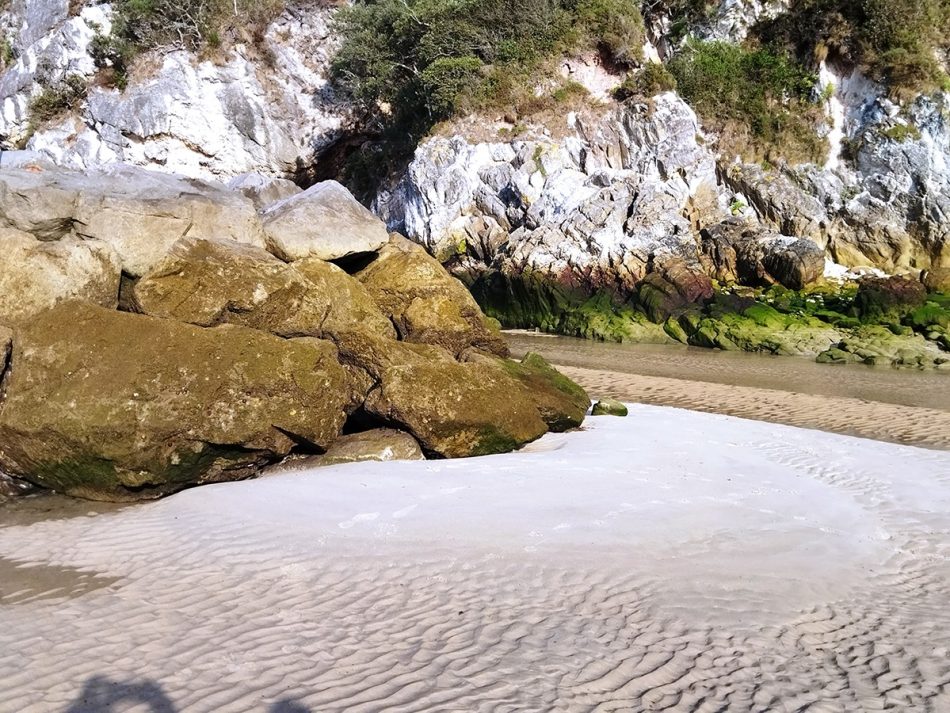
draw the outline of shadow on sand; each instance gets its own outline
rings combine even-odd
[[[149,713],[178,713],[172,701],[157,683],[150,681],[142,681],[127,683],[112,680],[104,676],[94,676],[88,680],[76,701],[72,703],[65,713],[115,713],[119,710],[125,710],[129,705],[144,706],[148,708]],[[275,703],[268,709],[268,713],[313,713],[310,709],[289,699],[285,699]]]

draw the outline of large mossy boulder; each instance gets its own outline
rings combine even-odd
[[[366,372],[373,385],[363,405],[363,414],[373,422],[393,425],[411,433],[429,454],[444,457],[467,457],[511,451],[542,436],[548,429],[535,404],[516,379],[494,364],[460,363],[447,351],[437,346],[384,340],[352,332],[340,340],[341,358],[347,363]]]
[[[28,234],[9,228],[0,228],[0,323],[13,324],[28,320],[38,313],[66,300],[81,299],[107,307],[115,308],[118,300],[121,268],[118,257],[110,246],[100,241],[69,238],[57,241],[41,241]]]
[[[136,310],[149,315],[205,326],[236,324],[288,337],[309,336],[333,339],[348,331],[358,330],[384,337],[395,338],[395,330],[361,283],[333,264],[312,257],[289,265],[261,249],[229,241],[183,239],[176,244],[162,262],[135,285],[133,303]]]
[[[409,342],[437,345],[457,356],[467,349],[474,348],[507,357],[508,348],[502,337],[488,322],[472,296],[462,283],[448,273],[441,264],[421,247],[395,234],[390,241],[370,264],[356,274],[378,305],[397,327],[401,339]]]
[[[950,267],[934,267],[922,273],[921,280],[926,289],[931,292],[937,293],[950,294]]]
[[[497,359],[488,357],[484,363],[494,363],[502,367],[522,385],[526,397],[537,407],[542,418],[552,432],[562,432],[581,426],[592,402],[584,389],[552,367],[544,358],[535,353],[529,353],[519,362],[506,359]]]
[[[67,302],[43,313],[16,332],[11,367],[4,383],[4,399],[0,417],[0,470],[44,487],[85,498],[115,500],[158,496],[194,484],[240,479],[254,474],[260,466],[286,455],[295,446],[326,450],[340,433],[348,412],[361,400],[332,343],[311,338],[287,340],[246,328],[230,326],[206,329],[162,319],[117,312],[78,302]]]
[[[315,185],[306,191],[286,198],[268,207],[262,215],[268,250],[287,262],[308,258],[316,258],[329,261],[378,250],[388,242],[388,234],[383,222],[358,202],[345,187],[334,181],[326,181]]]

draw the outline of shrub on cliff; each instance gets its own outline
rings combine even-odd
[[[950,4],[944,0],[799,0],[792,4],[788,12],[761,24],[755,30],[756,37],[767,44],[782,46],[796,53],[803,61],[810,62],[827,58],[849,65],[858,66],[873,77],[888,84],[895,94],[910,94],[946,86],[948,79],[937,58],[940,53],[946,57],[950,47]]]
[[[357,2],[340,10],[335,24],[344,41],[331,67],[337,84],[382,122],[430,125],[465,109],[510,102],[515,77],[525,77],[536,71],[544,61],[570,49],[598,48],[613,62],[625,66],[637,61],[643,42],[643,24],[636,4],[627,0],[460,0],[382,0]]]
[[[764,48],[748,49],[728,43],[691,41],[669,64],[669,69],[676,79],[679,92],[720,135],[723,151],[739,153],[750,159],[822,160],[827,145],[815,131],[815,123],[819,118],[816,105],[810,100],[816,77],[784,54]]]
[[[115,82],[121,88],[124,84],[129,62],[139,52],[153,48],[172,46],[197,51],[220,45],[226,35],[233,32],[239,35],[264,27],[284,9],[285,0],[119,0],[115,3],[112,30],[109,35],[96,35],[91,48],[93,58],[99,67],[112,69]]]

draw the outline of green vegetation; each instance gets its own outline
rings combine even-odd
[[[627,76],[623,82],[614,92],[614,97],[620,102],[632,97],[642,97],[649,98],[661,93],[677,90],[677,80],[662,64],[649,62],[640,70]]]
[[[78,75],[70,75],[58,81],[49,83],[43,88],[42,92],[31,101],[30,108],[31,121],[36,124],[52,120],[72,110],[77,109],[87,94],[87,85],[85,79]]]
[[[261,31],[284,7],[284,0],[118,0],[115,4],[112,30],[109,35],[98,34],[93,40],[92,55],[98,66],[113,72],[113,81],[120,89],[124,86],[130,62],[138,53],[152,48],[172,46],[195,51],[218,47],[228,35],[243,37]]]
[[[946,53],[950,47],[950,4],[945,0],[797,0],[786,13],[757,27],[754,33],[762,43],[790,51],[802,61],[810,63],[828,58],[840,63],[859,67],[873,77],[888,84],[897,96],[944,87],[947,80],[936,59],[936,52]]]
[[[827,149],[827,143],[816,134],[815,127],[821,116],[820,106],[811,97],[816,77],[788,56],[765,48],[749,49],[728,43],[690,41],[669,64],[669,69],[676,79],[680,94],[689,101],[706,122],[720,134],[720,145],[725,153],[739,154],[750,160],[766,159],[774,163],[777,159],[821,161]]]
[[[906,141],[917,140],[921,139],[921,133],[915,126],[908,124],[896,124],[882,131],[882,134],[889,139],[901,143]]]
[[[358,190],[361,167],[372,166],[376,176],[411,151],[417,141],[437,123],[461,114],[486,109],[504,109],[514,117],[533,114],[577,96],[578,87],[556,81],[556,62],[565,52],[598,49],[608,63],[628,68],[639,58],[645,32],[636,2],[626,0],[362,0],[339,9],[334,25],[343,42],[330,68],[335,82],[366,114],[369,129],[379,135],[382,145],[366,146],[351,159],[346,171],[351,185]],[[554,85],[548,96],[538,96],[537,86]]]

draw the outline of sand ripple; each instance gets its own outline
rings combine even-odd
[[[574,367],[559,366],[561,370],[586,388],[592,395],[654,405],[679,407],[709,413],[716,413],[892,442],[950,450],[950,387],[946,397],[947,410],[915,407],[844,397],[832,397],[768,389],[640,375]]]
[[[714,416],[637,406],[628,420],[597,420],[587,433],[565,435],[556,450],[473,461],[342,468],[186,492],[163,502],[110,514],[0,529],[0,555],[34,566],[69,568],[105,585],[0,603],[0,712],[78,712],[84,684],[90,697],[131,690],[158,711],[232,712],[423,711],[949,711],[950,699],[950,455]]]

